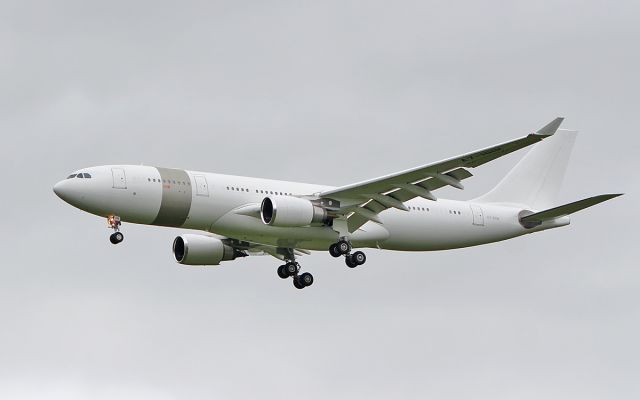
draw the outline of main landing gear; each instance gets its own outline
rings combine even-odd
[[[277,270],[278,276],[283,279],[288,279],[286,278],[292,277],[294,287],[298,289],[302,289],[312,285],[314,281],[313,275],[307,272],[300,274],[300,265],[296,262],[294,257],[289,258],[286,263],[286,264],[279,266]]]
[[[124,239],[124,235],[120,232],[120,228],[121,222],[120,217],[116,216],[108,216],[108,224],[110,228],[114,230],[114,233],[110,235],[110,242],[115,245],[121,243]]]
[[[347,239],[343,237],[336,243],[332,244],[329,248],[329,253],[334,257],[345,256],[345,262],[348,267],[354,268],[365,263],[366,261],[366,256],[362,251],[358,251],[351,253],[352,248],[351,244]]]

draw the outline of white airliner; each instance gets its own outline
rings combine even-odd
[[[564,118],[557,118],[538,131],[518,139],[430,164],[345,186],[337,187],[146,166],[114,165],[83,168],[56,184],[52,190],[64,201],[84,211],[107,218],[109,227],[115,231],[110,238],[113,245],[122,242],[121,221],[143,224],[183,228],[205,232],[179,235],[173,242],[173,253],[178,263],[189,265],[214,265],[248,255],[269,254],[285,262],[276,271],[283,280],[291,276],[295,287],[301,289],[313,283],[313,277],[309,272],[302,273],[296,257],[314,250],[328,250],[333,257],[344,256],[347,266],[353,268],[366,262],[365,254],[351,248],[374,248],[404,251],[429,251],[459,248],[495,242],[570,224],[568,215],[620,195],[606,194],[559,206],[554,206],[554,199],[559,189],[577,132],[558,129]],[[472,176],[467,168],[474,168],[520,149],[536,144],[496,187],[481,197],[468,201],[441,200],[432,193],[448,185],[462,190],[461,181]]]

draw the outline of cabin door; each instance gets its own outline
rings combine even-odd
[[[473,225],[480,226],[484,226],[484,215],[483,211],[481,207],[476,205],[472,205],[470,206],[473,216]]]
[[[112,168],[113,184],[113,188],[120,189],[125,189],[127,188],[125,171],[123,168]]]

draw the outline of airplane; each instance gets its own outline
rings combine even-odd
[[[56,195],[74,207],[107,219],[108,227],[114,231],[109,240],[115,245],[125,238],[120,230],[122,222],[189,229],[202,232],[181,234],[173,240],[173,252],[176,262],[185,265],[214,265],[251,255],[271,255],[284,262],[276,270],[281,279],[292,278],[294,287],[301,289],[312,285],[315,278],[308,272],[302,272],[297,258],[313,251],[328,251],[332,257],[344,257],[347,267],[354,268],[366,263],[366,254],[357,248],[373,248],[401,251],[431,251],[461,248],[495,242],[568,225],[571,214],[621,195],[605,194],[558,206],[554,202],[560,187],[577,132],[559,129],[564,118],[558,117],[540,129],[523,137],[444,160],[376,178],[339,187],[148,166],[128,165],[110,165],[82,168],[56,184],[53,189]],[[469,170],[521,149],[534,145],[511,171],[488,193],[468,201],[447,200],[435,197],[434,192],[443,187],[463,188],[462,181],[473,176]]]

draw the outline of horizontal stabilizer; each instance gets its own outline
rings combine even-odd
[[[623,195],[621,194],[604,194],[577,201],[557,207],[525,216],[520,218],[521,224],[527,228],[532,228],[541,224],[545,221],[550,220],[571,214],[581,210],[611,199]]]

